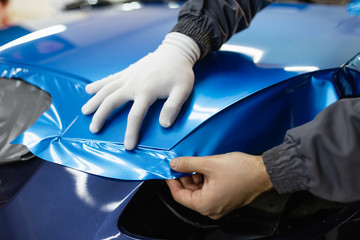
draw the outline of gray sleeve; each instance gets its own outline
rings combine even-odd
[[[360,97],[355,98],[348,98],[340,100],[320,112],[313,121],[288,131],[285,138],[284,143],[263,153],[264,162],[274,187],[280,193],[289,193],[301,190],[306,190],[317,196],[334,201],[348,202],[356,200],[360,200]]]
[[[173,31],[183,33],[194,39],[198,44],[201,50],[201,58],[205,56],[208,52],[212,52],[218,50],[224,42],[225,42],[234,34],[248,27],[255,14],[272,2],[272,0],[188,0],[181,9],[178,16],[178,22],[172,30]]]

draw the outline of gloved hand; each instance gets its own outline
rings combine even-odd
[[[167,99],[162,108],[159,119],[161,126],[166,127],[170,127],[176,118],[183,104],[186,100],[193,89],[194,79],[193,66],[200,56],[200,50],[195,41],[186,35],[175,32],[167,34],[161,45],[153,52],[144,57],[124,70],[93,83],[85,87],[88,94],[95,94],[82,108],[83,114],[87,115],[95,112],[90,127],[90,131],[94,133],[98,132],[102,127],[106,118],[110,115],[112,111],[129,101],[134,101],[128,116],[127,126],[125,136],[124,145],[127,150],[131,150],[135,148],[137,144],[140,127],[149,107],[158,99]]]

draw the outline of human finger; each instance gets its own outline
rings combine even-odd
[[[197,173],[190,176],[192,177],[194,183],[198,185],[202,185],[203,183],[203,178],[201,174]]]
[[[129,97],[124,94],[122,90],[118,90],[113,93],[104,99],[98,108],[93,117],[92,121],[90,125],[90,131],[94,133],[98,132],[102,127],[104,123],[106,118],[110,115],[112,111],[124,104],[130,100]]]
[[[215,214],[211,215],[209,215],[207,216],[213,220],[217,220],[224,216],[226,214]]]
[[[193,181],[193,177],[190,175],[191,176],[187,176],[179,178],[179,180],[182,184],[184,188],[194,191],[202,188],[200,187],[202,186],[200,186]]]
[[[136,98],[131,109],[128,116],[127,126],[125,135],[124,144],[126,149],[129,150],[133,150],[137,145],[139,132],[144,118],[150,106],[154,101],[147,98]]]
[[[174,170],[178,172],[187,173],[195,172],[205,174],[208,172],[206,165],[206,158],[202,157],[179,157],[171,160],[170,165],[170,167]]]
[[[184,103],[188,97],[191,91],[191,89],[183,89],[179,87],[178,87],[171,92],[168,98],[165,102],[160,113],[159,121],[161,126],[166,127],[166,128],[171,126],[175,120],[182,107]]]
[[[195,210],[193,206],[193,201],[195,200],[193,195],[194,191],[192,190],[185,188],[182,184],[178,179],[172,179],[170,180],[166,180],[166,182],[174,199],[174,200],[183,205],[194,210]],[[200,190],[196,190],[195,192],[197,192]]]
[[[111,82],[115,80],[120,78],[121,76],[121,72],[111,75],[108,76],[100,80],[94,82],[87,85],[85,89],[88,94],[93,94],[97,92],[105,86]]]
[[[107,99],[113,93],[119,91],[119,88],[117,83],[113,83],[113,84],[110,83],[104,87],[99,91],[90,99],[84,104],[81,110],[83,114],[87,115],[92,113],[96,111],[106,98]]]

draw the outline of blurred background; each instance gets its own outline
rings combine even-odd
[[[82,8],[88,6],[104,6],[121,3],[129,2],[135,0],[0,0],[0,27],[11,25],[15,25],[19,23],[23,23],[30,19],[39,18],[53,15],[61,11],[66,7],[68,9]],[[276,0],[276,2],[297,2],[314,3],[329,4],[344,5],[351,0]],[[136,0],[140,2],[145,1],[157,1],[155,0]],[[162,0],[169,2],[178,0]]]
[[[72,0],[31,0],[33,1],[25,0],[0,0],[1,4],[0,9],[0,26],[19,23],[27,20],[51,15],[59,11],[67,4],[74,1]]]

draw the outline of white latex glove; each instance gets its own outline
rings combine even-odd
[[[200,50],[195,41],[186,35],[175,32],[167,34],[161,45],[154,51],[122,71],[98,81],[87,85],[86,90],[88,94],[95,94],[82,108],[83,114],[87,115],[95,112],[90,127],[90,131],[94,133],[98,132],[102,127],[106,118],[110,115],[112,111],[129,101],[134,101],[128,117],[124,143],[126,149],[131,150],[135,148],[137,144],[140,127],[149,107],[158,99],[167,99],[162,108],[159,119],[161,126],[166,127],[170,127],[176,118],[183,104],[186,100],[193,89],[194,79],[193,66],[200,56]]]

